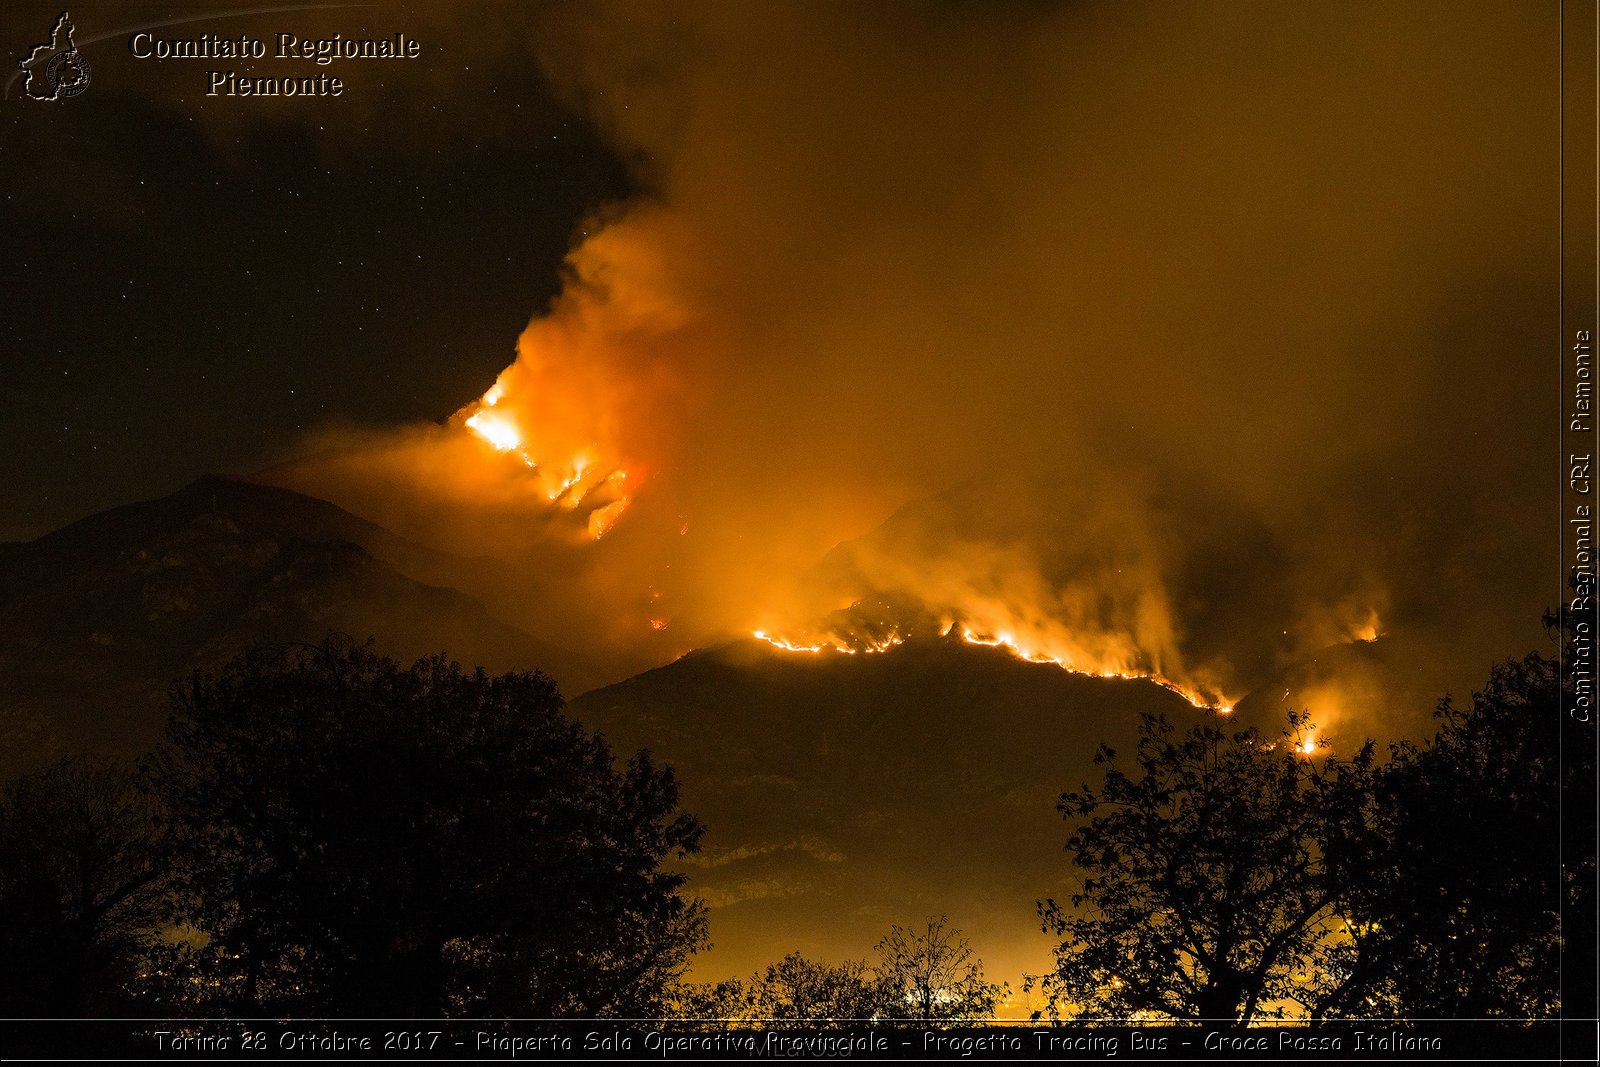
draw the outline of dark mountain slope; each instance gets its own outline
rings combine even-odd
[[[320,500],[272,487],[207,478],[171,496],[95,515],[35,541],[0,545],[0,740],[5,771],[36,764],[60,752],[82,748],[140,751],[160,733],[169,682],[199,668],[214,668],[254,641],[320,641],[330,630],[377,639],[382,650],[402,660],[438,651],[493,670],[542,668],[573,687],[583,684],[590,670],[580,657],[497,620],[466,594],[414,580],[378,554],[423,568],[435,555]]]
[[[1091,760],[1101,740],[1129,752],[1141,711],[1161,712],[1184,724],[1204,713],[1153,683],[1085,677],[957,641],[912,642],[881,654],[789,654],[752,640],[702,652],[577,699],[571,708],[585,723],[604,732],[619,751],[645,747],[678,769],[686,806],[708,825],[705,853],[691,859],[692,888],[711,902],[714,951],[699,964],[706,977],[744,973],[794,947],[830,958],[864,954],[888,927],[947,912],[998,970],[1013,976],[1044,964],[1046,945],[1033,914],[1037,898],[1063,894],[1070,867],[1062,851],[1067,829],[1053,807],[1061,791],[1099,778]]]

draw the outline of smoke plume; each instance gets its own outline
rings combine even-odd
[[[1549,164],[1552,13],[1522,5],[1234,5],[602,4],[549,11],[527,29],[539,63],[632,162],[642,195],[599,216],[574,240],[564,294],[534,316],[486,398],[437,426],[326,435],[278,476],[428,542],[500,561],[483,594],[515,622],[608,652],[621,671],[758,629],[797,644],[868,645],[890,632],[949,627],[1098,672],[1154,674],[1212,701],[1280,685],[1295,704],[1316,698],[1331,716],[1399,726],[1424,720],[1431,697],[1536,642],[1538,611],[1558,597],[1543,563],[1544,460],[1555,440],[1543,419],[1554,191]]]

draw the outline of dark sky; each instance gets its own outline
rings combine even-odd
[[[226,62],[134,60],[125,33],[81,47],[92,66],[91,88],[69,101],[25,100],[19,80],[0,110],[0,224],[8,252],[0,261],[0,444],[7,472],[0,480],[0,539],[30,537],[97,509],[170,490],[203,472],[247,470],[277,456],[306,430],[330,418],[386,423],[443,417],[482,391],[509,360],[518,331],[556,290],[560,260],[587,211],[628,191],[626,171],[582,119],[555,101],[525,43],[495,27],[385,7],[322,14],[290,13],[195,22],[153,31],[163,35],[270,33],[323,27],[353,35],[407,31],[424,47],[418,61],[309,68],[344,75],[344,98],[299,101],[205,100],[206,70]],[[77,40],[226,6],[87,4],[72,7]],[[0,13],[0,38],[12,60],[46,38],[60,8],[23,3]]]

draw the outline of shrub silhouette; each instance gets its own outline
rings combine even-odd
[[[662,861],[697,849],[702,827],[678,809],[674,776],[641,752],[618,769],[606,744],[566,717],[555,684],[543,674],[467,672],[437,656],[404,668],[364,647],[333,640],[320,647],[257,648],[212,677],[197,676],[175,689],[168,744],[155,761],[152,784],[172,816],[178,918],[210,937],[199,966],[228,1010],[251,1013],[393,1016],[648,1014],[705,939],[704,907],[681,896],[683,876],[661,870]]]

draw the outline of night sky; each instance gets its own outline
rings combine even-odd
[[[281,101],[204,99],[206,60],[135,61],[126,34],[82,46],[94,74],[89,91],[57,104],[26,100],[16,80],[3,110],[3,321],[5,388],[0,391],[0,445],[9,459],[0,490],[0,538],[28,538],[104,507],[169,491],[203,473],[248,471],[278,456],[310,428],[331,419],[386,423],[438,419],[483,391],[509,359],[517,332],[556,290],[561,257],[588,211],[631,190],[626,170],[582,118],[556,101],[524,43],[484,24],[452,23],[398,9],[233,18],[168,27],[157,34],[255,34],[322,26],[351,35],[405,31],[421,38],[425,53],[414,62],[352,64],[343,99]],[[100,4],[72,8],[78,40],[216,7]],[[45,38],[60,9],[24,3],[0,15],[7,52],[21,54]]]

